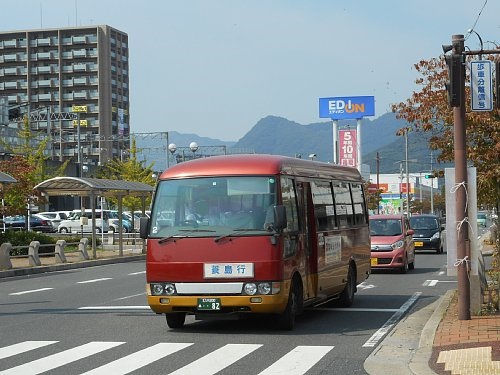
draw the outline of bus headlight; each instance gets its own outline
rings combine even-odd
[[[177,292],[176,291],[174,284],[166,284],[164,290],[166,295],[173,295]]]
[[[162,295],[163,293],[163,285],[161,284],[153,284],[152,283],[151,288],[152,295]]]
[[[244,293],[247,295],[255,295],[257,291],[257,287],[255,283],[248,283],[244,285]]]
[[[258,290],[259,294],[267,295],[270,294],[271,290],[271,286],[270,283],[266,282],[267,283],[260,283],[258,286]]]
[[[176,294],[175,284],[171,283],[164,283],[166,284],[160,283],[152,283],[151,286],[151,291],[152,295],[156,296],[165,295],[171,296],[175,294]]]

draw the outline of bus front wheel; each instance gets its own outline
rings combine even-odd
[[[174,313],[167,313],[166,315],[166,319],[168,327],[173,329],[177,328],[181,328],[184,326],[185,320],[185,313],[181,313],[178,312]]]
[[[302,296],[300,286],[296,283],[292,283],[289,296],[287,305],[284,312],[278,316],[278,324],[281,329],[286,330],[293,330],[295,323],[296,317],[302,304],[301,300]]]

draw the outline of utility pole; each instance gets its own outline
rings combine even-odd
[[[430,213],[433,214],[434,214],[434,205],[433,194],[434,196],[433,187],[433,183],[434,179],[432,177],[431,182],[431,193],[430,202],[431,206]],[[433,153],[431,150],[430,157],[430,173],[432,176],[433,172]]]
[[[377,183],[377,214],[380,214],[380,198],[379,200],[380,194],[380,189],[379,176],[380,160],[379,153],[377,150],[376,157],[376,165]]]
[[[470,270],[470,248],[468,219],[467,192],[468,187],[467,172],[466,135],[465,112],[465,66],[464,35],[458,34],[452,36],[452,42],[451,46],[443,46],[443,52],[452,51],[451,55],[445,55],[446,62],[448,67],[449,77],[449,82],[447,85],[450,106],[453,107],[454,133],[455,187],[456,220],[457,226],[457,271],[458,293],[458,316],[459,320],[471,320],[470,305],[470,286],[468,278],[468,274]]]
[[[406,179],[406,193],[407,211],[407,215],[408,219],[411,215],[410,210],[410,193],[409,172],[409,168],[408,161],[409,163],[408,156],[408,128],[406,128],[405,131],[405,159]]]

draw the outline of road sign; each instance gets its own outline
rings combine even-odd
[[[492,65],[491,61],[485,60],[478,61],[472,61],[470,64],[471,88],[471,107],[472,111],[488,111],[493,109],[492,73]]]
[[[87,111],[87,106],[85,105],[73,105],[72,108],[72,112],[82,112],[86,113]]]

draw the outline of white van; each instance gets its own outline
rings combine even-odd
[[[59,223],[57,232],[62,233],[75,233],[82,232],[91,233],[92,231],[92,210],[86,209],[83,215],[81,209],[74,209],[67,220],[63,220]],[[107,210],[95,209],[95,223],[96,227],[95,229],[97,233],[108,232],[109,228],[109,215]],[[104,220],[101,220],[103,216]]]

